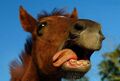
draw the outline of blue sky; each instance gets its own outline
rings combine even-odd
[[[102,55],[103,53],[112,51],[119,43],[120,45],[120,4],[120,0],[8,0],[1,0],[0,3],[0,81],[9,81],[10,77],[9,72],[9,65],[12,60],[17,59],[19,55],[23,49],[25,41],[28,35],[28,33],[24,32],[20,24],[19,17],[19,12],[18,14],[19,6],[21,5],[32,15],[36,18],[38,13],[43,10],[50,11],[54,8],[56,7],[59,8],[66,8],[67,12],[71,12],[75,6],[77,9],[79,14],[79,18],[89,19],[94,20],[100,23],[101,23],[103,31],[104,34],[106,38],[104,42],[103,41],[103,46],[101,50],[100,51],[93,54],[91,58],[92,63],[92,67],[91,70],[85,75],[89,77],[90,81],[101,81],[100,78],[100,76],[98,74],[98,64],[103,60]]]

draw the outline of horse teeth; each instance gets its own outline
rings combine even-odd
[[[75,64],[77,61],[73,59],[72,59],[69,61],[73,64]]]
[[[77,64],[80,65],[81,65],[81,62],[77,61]]]
[[[89,63],[86,61],[84,61],[83,64],[86,65]]]

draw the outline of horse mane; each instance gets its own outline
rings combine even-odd
[[[64,8],[60,9],[54,8],[51,13],[47,12],[48,11],[43,11],[38,14],[38,20],[45,17],[54,16],[67,16],[69,14],[66,13]]]
[[[29,60],[31,59],[32,45],[32,37],[28,37],[26,40],[26,42],[24,46],[24,49],[19,57],[19,60],[15,60],[11,62],[10,67],[10,72],[12,77],[11,81],[16,81],[16,78],[18,80],[19,79],[20,81],[26,69],[28,64],[29,64]]]
[[[32,46],[33,42],[32,37],[28,37],[25,44],[24,49],[24,50],[26,53],[27,54],[31,55],[32,50]]]

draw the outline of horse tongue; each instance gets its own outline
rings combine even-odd
[[[76,55],[72,50],[68,49],[64,49],[56,53],[53,57],[53,66],[58,67],[63,65],[63,64],[71,59],[73,59],[77,60],[77,56]]]
[[[68,49],[64,49],[56,53],[53,57],[53,66],[56,67],[60,67],[60,65],[62,69],[67,70],[81,72],[87,72],[90,68],[91,65],[89,60],[77,60],[77,56],[76,55],[72,50]]]

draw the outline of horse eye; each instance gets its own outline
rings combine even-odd
[[[77,30],[84,30],[86,27],[79,24],[75,24],[74,28]]]
[[[43,27],[46,27],[47,26],[47,22],[41,22],[43,23],[38,23],[37,33],[40,37],[43,33]]]
[[[47,22],[40,22],[39,24],[38,22],[38,27],[42,28],[46,26],[47,26]]]

